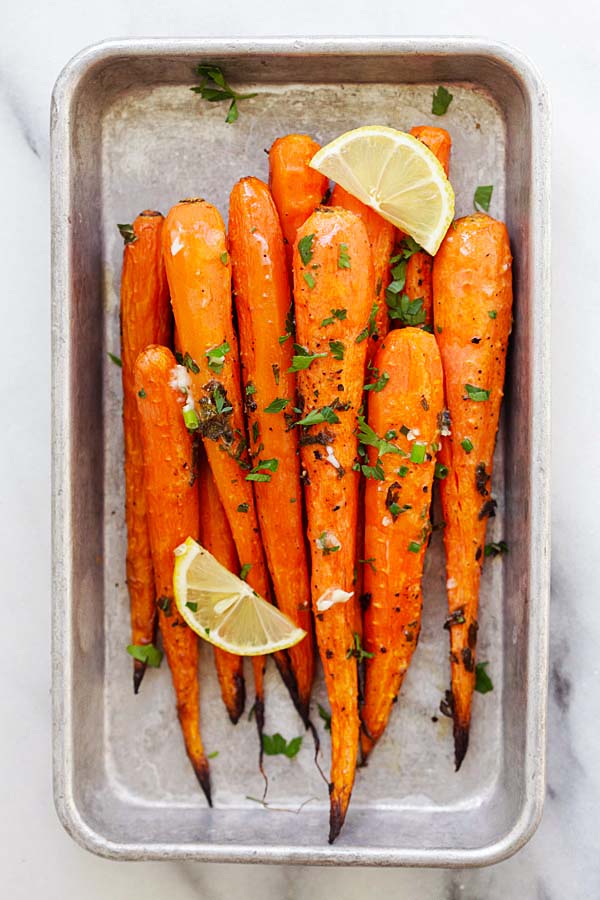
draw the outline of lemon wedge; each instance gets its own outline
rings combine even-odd
[[[435,254],[454,216],[454,192],[438,159],[424,144],[412,135],[384,126],[364,126],[341,135],[318,151],[310,162],[310,166],[329,178],[409,235],[431,254]]]
[[[174,583],[174,595],[178,610],[189,627],[202,638],[228,652],[244,656],[262,655],[289,648],[304,638],[306,633],[275,607],[256,594],[248,584],[227,570],[204,548],[190,537],[175,550]]]

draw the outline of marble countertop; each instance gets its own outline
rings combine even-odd
[[[4,350],[0,359],[4,438],[0,446],[3,472],[1,566],[4,578],[4,602],[12,617],[0,657],[2,700],[0,870],[6,900],[44,896],[48,900],[154,898],[222,900],[238,897],[294,900],[335,895],[354,900],[370,893],[427,900],[495,900],[513,895],[526,900],[592,900],[600,896],[600,856],[598,852],[598,808],[600,804],[600,610],[595,565],[600,529],[594,503],[600,487],[596,446],[600,355],[595,349],[594,324],[600,328],[597,282],[597,211],[600,207],[597,155],[600,128],[597,113],[600,6],[587,0],[570,9],[554,0],[489,4],[466,0],[443,8],[434,0],[403,7],[389,0],[369,5],[353,0],[343,5],[306,0],[290,14],[290,5],[269,0],[208,6],[175,0],[168,4],[150,0],[106,1],[85,6],[68,0],[41,5],[29,1],[4,6],[0,62],[0,157],[4,174],[2,230]],[[58,824],[51,799],[49,622],[50,518],[49,475],[49,275],[48,118],[50,91],[61,66],[80,48],[104,38],[150,35],[294,34],[472,34],[505,41],[528,53],[547,81],[553,106],[554,335],[553,344],[553,535],[551,669],[547,800],[541,826],[528,845],[511,860],[484,870],[387,870],[225,866],[191,863],[116,863],[93,857],[75,845]]]

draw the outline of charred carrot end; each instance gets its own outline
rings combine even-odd
[[[277,654],[276,662],[296,707],[307,728],[309,704],[315,665],[309,600],[310,586],[303,528],[303,511],[297,429],[290,427],[290,414],[295,405],[296,384],[292,369],[293,347],[290,318],[291,300],[283,239],[278,214],[267,186],[256,178],[244,178],[233,187],[230,200],[229,229],[230,252],[232,265],[250,448],[253,455],[276,460],[279,465],[268,481],[253,483],[263,543],[278,607],[307,633],[307,637],[285,654]]]
[[[362,753],[365,761],[384,730],[417,644],[421,625],[423,564],[430,531],[429,513],[443,407],[443,375],[440,355],[434,336],[417,328],[406,328],[390,332],[375,358],[376,371],[385,375],[385,385],[369,394],[367,421],[361,420],[360,436],[369,454],[369,472],[379,470],[379,478],[367,477],[365,500],[365,557],[371,561],[364,574],[365,590],[371,599],[364,615],[364,647],[367,654],[361,738]]]
[[[328,179],[308,166],[311,160],[321,148],[319,144],[306,134],[291,134],[276,140],[269,151],[269,186],[280,217],[286,245],[286,253],[290,272],[292,263],[293,251],[297,231],[313,211],[323,200],[328,188]]]
[[[362,404],[369,316],[373,305],[371,251],[365,226],[355,214],[342,208],[323,208],[316,211],[298,231],[293,261],[297,330],[297,356],[299,406],[304,410],[298,426],[303,467],[306,471],[305,496],[312,565],[311,592],[317,638],[331,710],[330,840],[334,840],[343,824],[352,791],[356,766],[359,730],[356,632],[357,600],[354,591],[355,541],[358,499],[358,477],[354,467],[357,451],[358,410]],[[340,254],[347,264],[339,266]],[[324,450],[315,453],[316,444]]]
[[[483,562],[487,518],[494,514],[495,503],[491,495],[492,464],[504,383],[506,354],[511,324],[512,295],[511,258],[508,234],[505,226],[483,213],[457,220],[446,236],[435,258],[433,276],[435,334],[442,358],[451,433],[443,437],[439,460],[448,470],[448,475],[440,484],[446,557],[456,769],[460,767],[467,751],[475,673],[480,578]]]
[[[171,672],[179,719],[188,756],[209,803],[211,799],[208,765],[203,748],[200,729],[198,667],[198,639],[180,617],[173,596],[174,549],[188,537],[198,538],[199,509],[197,483],[193,476],[193,458],[192,439],[184,421],[183,410],[186,398],[180,387],[184,367],[178,367],[171,351],[164,347],[152,345],[139,355],[134,368],[134,378],[144,463],[144,487],[149,535],[154,569],[155,589],[164,649]]]
[[[130,599],[132,644],[142,645],[154,642],[156,629],[156,614],[153,571],[143,490],[143,465],[138,428],[136,402],[133,384],[133,368],[138,354],[148,345],[154,343],[167,343],[170,337],[171,325],[168,291],[161,246],[163,218],[157,211],[146,210],[136,218],[127,235],[124,251],[121,287],[121,347],[123,392],[123,416],[125,451],[125,508],[128,538],[126,563],[127,581]],[[143,662],[134,659],[133,676],[134,693],[138,693],[146,667]]]

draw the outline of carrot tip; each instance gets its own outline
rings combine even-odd
[[[332,799],[330,810],[330,827],[328,840],[329,844],[333,844],[336,839],[339,835],[345,820],[346,809],[343,808],[341,802],[337,799]]]
[[[203,759],[200,763],[197,764],[193,762],[192,763],[197,779],[204,793],[208,803],[208,806],[212,808],[213,804],[212,803],[210,777],[209,765],[207,760]]]
[[[455,771],[459,770],[467,752],[469,741],[469,726],[462,725],[455,722],[453,731],[454,733],[455,760]]]
[[[234,676],[235,693],[232,702],[227,706],[227,710],[231,723],[235,725],[238,721],[243,712],[245,705],[245,681],[237,672]]]
[[[134,660],[133,675],[133,684],[134,694],[137,695],[139,691],[146,669],[146,664],[139,660]]]

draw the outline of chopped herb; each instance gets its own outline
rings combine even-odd
[[[277,413],[282,411],[290,403],[289,399],[283,398],[277,398],[271,402],[268,406],[264,408],[264,413]]]
[[[415,442],[411,446],[410,462],[419,464],[424,462],[426,455],[427,445],[421,442]]]
[[[387,372],[382,372],[375,382],[364,386],[364,391],[373,391],[377,393],[382,391],[386,385],[389,380],[390,376]]]
[[[185,605],[188,608],[193,612],[197,612],[198,608],[198,603],[194,601],[187,601]]]
[[[132,224],[117,224],[117,227],[124,241],[125,245],[135,242],[138,238],[134,231]]]
[[[225,250],[220,256],[220,261],[221,261],[223,265],[227,265],[228,261],[228,254]]]
[[[158,608],[162,610],[167,617],[171,617],[171,598],[166,596],[162,596],[158,598],[157,603]]]
[[[332,543],[332,538],[336,540],[334,536],[324,530],[315,542],[318,548],[322,551],[324,555],[329,555],[332,553],[339,552],[341,548],[341,544]]]
[[[480,693],[484,694],[493,691],[493,684],[491,679],[486,670],[488,663],[489,662],[486,661],[476,664],[475,669],[476,674],[475,679],[475,690]]]
[[[260,428],[259,423],[256,419],[252,424],[252,439],[255,444],[258,442],[260,434]]]
[[[444,115],[447,111],[450,104],[454,96],[443,86],[441,84],[434,93],[432,99],[432,114],[439,116]]]
[[[464,386],[469,398],[470,399],[477,402],[483,402],[488,400],[490,396],[490,391],[471,384],[465,384]]]
[[[285,334],[278,337],[278,342],[281,344],[285,343],[291,336],[290,332]]]
[[[315,286],[316,282],[312,274],[308,272],[303,272],[303,278],[311,291]]]
[[[339,248],[338,264],[338,268],[343,269],[351,269],[351,263],[350,258],[348,254],[348,245],[344,243],[340,243]]]
[[[495,320],[497,317],[497,311],[495,310],[489,310],[488,313],[489,318],[493,320]]]
[[[412,506],[408,504],[405,504],[401,506],[396,502],[392,502],[388,508],[394,520],[403,513],[412,509]]]
[[[267,460],[261,460],[250,472],[246,477],[245,480],[259,482],[271,482],[271,472],[276,472],[279,464],[278,459],[269,459]]]
[[[375,466],[363,465],[360,467],[363,475],[368,478],[373,478],[374,480],[385,481],[385,475],[381,461],[378,457]]]
[[[492,542],[485,545],[484,549],[484,553],[485,557],[495,557],[498,555],[504,554],[509,552],[508,546],[506,542],[502,540],[498,542]]]
[[[438,334],[441,334],[443,330],[442,326],[438,325],[436,325],[436,330]]]
[[[348,649],[346,653],[346,660],[355,657],[360,662],[365,659],[369,659],[373,658],[374,654],[366,651],[362,648],[360,636],[357,632],[354,632],[353,639],[353,646]]]
[[[145,391],[143,388],[139,391],[138,392],[138,397],[142,398],[143,400],[147,396]]]
[[[243,513],[247,513],[249,510],[249,504],[247,503],[242,503],[238,505],[237,510],[239,512]]]
[[[315,235],[314,234],[304,236],[298,243],[298,248],[302,262],[305,266],[309,263],[313,256],[312,245]]]
[[[376,332],[376,317],[379,307],[377,303],[374,303],[371,309],[367,326],[361,331],[355,340],[355,343],[360,343],[370,336],[377,337]]]
[[[382,456],[388,453],[396,453],[404,456],[408,455],[403,450],[387,440],[378,437],[376,433],[366,422],[362,414],[358,419],[359,430],[358,439],[361,444],[374,447],[378,450],[378,455]]]
[[[244,581],[247,581],[247,576],[251,569],[253,564],[249,563],[245,563],[241,568],[239,578]]]
[[[294,343],[294,348],[296,352],[292,359],[292,365],[288,370],[289,373],[293,373],[299,371],[307,369],[315,359],[326,357],[327,352],[312,354],[304,347]]]
[[[127,652],[135,659],[151,667],[159,668],[163,655],[162,651],[153,644],[149,643],[144,645],[138,644],[131,644],[127,646]]]
[[[409,470],[408,467],[407,467],[403,465],[399,468],[397,472],[398,476],[403,478],[407,475]]]
[[[226,396],[224,394],[218,387],[213,390],[213,400],[218,414],[226,414],[232,411],[232,407],[227,404]]]
[[[447,476],[449,471],[448,467],[436,461],[435,468],[434,477],[440,480],[444,480]]]
[[[314,425],[323,423],[336,424],[340,422],[340,420],[332,406],[326,406],[319,409],[311,411],[308,415],[296,422],[295,425],[300,425],[306,427],[306,428]]]
[[[487,212],[489,211],[493,190],[493,185],[487,185],[485,186],[478,186],[475,191],[473,203],[476,210],[479,208]]]
[[[225,341],[220,345],[205,352],[206,354],[209,368],[213,371],[218,374],[222,372],[226,355],[231,349],[227,341]]]
[[[194,374],[198,374],[200,370],[199,366],[189,353],[186,351],[184,355],[178,354],[181,358],[181,365],[185,366],[186,369]]]
[[[413,541],[409,542],[408,547],[409,552],[415,553],[419,553],[422,547],[422,545],[420,542]]]
[[[364,565],[368,565],[375,574],[377,573],[377,570],[374,564],[375,563],[375,559],[376,558],[373,557],[366,559],[359,559],[358,561],[359,563]]]
[[[121,358],[109,352],[108,351],[108,356],[113,363],[117,366],[121,368],[122,368],[122,362]]]
[[[294,758],[300,750],[303,740],[302,736],[294,738],[287,742],[280,733],[276,733],[271,736],[264,734],[262,736],[263,749],[264,753],[271,756],[278,755],[283,755],[290,759]]]
[[[331,730],[331,713],[326,710],[321,704],[318,704],[318,712],[320,717],[324,723],[324,728],[327,732]]]
[[[470,453],[473,449],[473,445],[469,438],[466,438],[461,441],[461,445],[465,451],[466,453]]]
[[[257,390],[254,384],[250,383],[246,385],[245,392],[246,396],[250,396],[256,393]]]
[[[390,319],[399,321],[407,325],[416,326],[424,324],[426,319],[426,313],[423,307],[423,298],[417,298],[411,301],[407,294],[400,292],[402,288],[398,288],[399,282],[392,282],[386,290],[386,302]]]
[[[183,409],[182,411],[184,423],[189,431],[197,431],[200,425],[200,421],[195,409]]]
[[[273,365],[272,363],[272,369],[275,383],[278,387],[280,380],[280,368],[278,364],[274,363]]]
[[[256,93],[239,94],[228,84],[220,67],[209,65],[197,65],[196,74],[202,79],[200,84],[191,88],[193,92],[198,93],[202,99],[213,102],[231,101],[225,121],[229,124],[236,122],[239,116],[238,101],[255,97]]]
[[[337,360],[344,360],[344,355],[345,347],[342,341],[329,341],[329,345],[333,358]]]
[[[214,751],[207,755],[207,759],[213,759],[219,756],[219,751]]]

